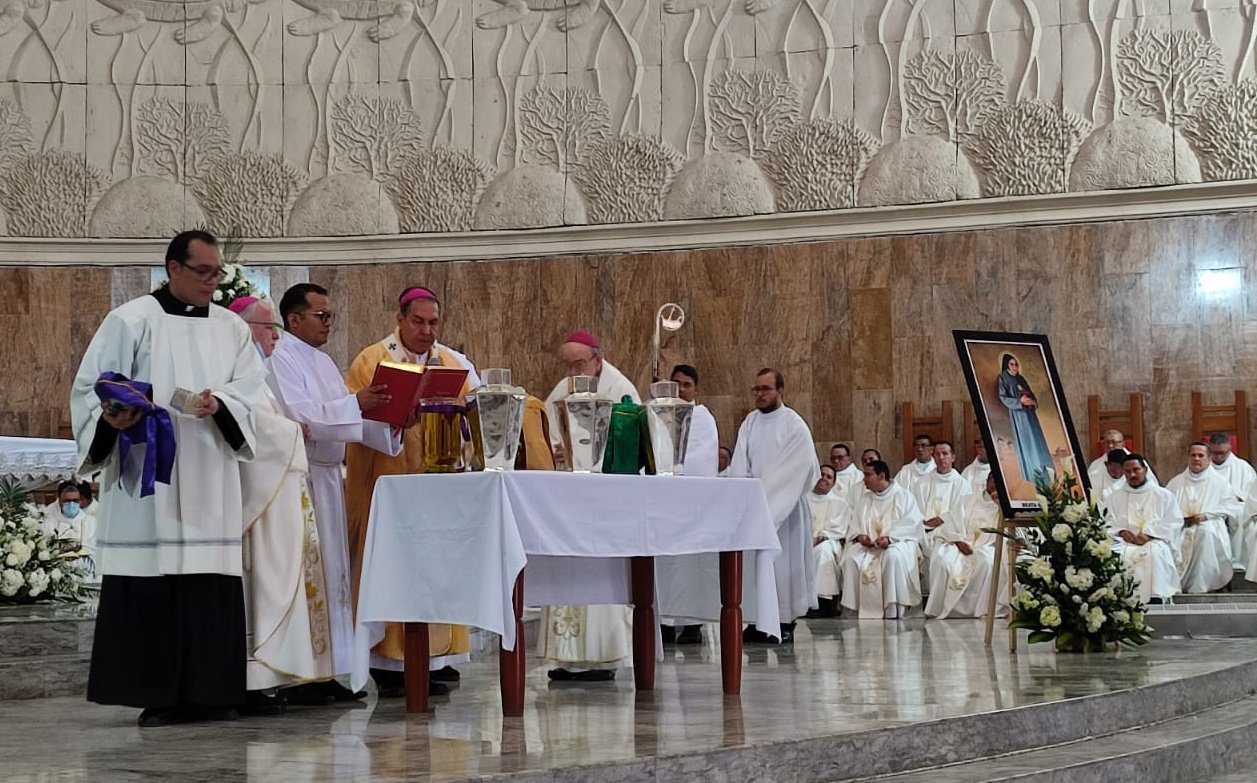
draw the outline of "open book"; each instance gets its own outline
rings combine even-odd
[[[363,413],[363,418],[387,423],[394,426],[402,426],[423,399],[446,397],[459,398],[468,375],[467,369],[381,361],[377,366],[371,382],[372,386],[385,385],[391,398],[389,403]]]

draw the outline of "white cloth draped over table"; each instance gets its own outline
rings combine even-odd
[[[1007,611],[1008,585],[1003,573],[993,580],[994,557],[998,540],[997,535],[984,531],[997,527],[999,506],[984,493],[966,495],[954,508],[943,513],[944,524],[929,534],[935,543],[929,571],[931,584],[925,614],[936,618],[985,616],[989,603],[989,591],[994,581],[998,581],[1000,589],[996,614],[1000,616]],[[973,554],[964,555],[956,545],[957,541],[969,545]]]
[[[689,611],[704,614],[709,608],[703,602],[711,600],[712,588],[719,580],[719,557],[715,553],[656,558],[656,600],[661,612],[659,622],[663,625],[682,625],[699,623]],[[696,405],[692,416],[684,466],[684,476],[713,477],[717,476],[719,442],[718,429],[714,418],[706,406]],[[688,521],[678,516],[677,525],[686,525]],[[680,617],[665,612],[666,606],[668,612],[681,612]],[[695,603],[700,608],[691,609]]]
[[[401,439],[387,424],[363,419],[356,397],[350,393],[332,359],[321,351],[295,337],[285,336],[277,345],[270,359],[270,385],[288,417],[309,427],[309,436],[305,444],[309,465],[309,483],[320,545],[330,627],[333,667],[337,675],[348,674],[352,667],[354,638],[351,575],[342,467],[347,442],[360,442],[389,455],[401,453]]]
[[[812,520],[807,498],[821,475],[811,431],[798,413],[783,404],[771,412],[751,411],[740,426],[729,472],[730,477],[756,478],[760,481],[778,534],[781,551],[775,566],[780,619],[787,624],[818,606],[815,584],[815,563],[812,548]]]
[[[1227,480],[1238,502],[1244,503],[1249,495],[1249,489],[1257,479],[1257,473],[1250,463],[1232,453],[1221,465],[1212,464],[1212,468]],[[1240,525],[1231,528],[1232,564],[1239,568],[1246,565],[1249,554],[1246,548],[1245,534]]]
[[[813,538],[820,536],[822,540],[813,547],[815,563],[815,594],[820,597],[833,598],[841,594],[841,565],[844,542],[848,535],[851,513],[850,504],[836,492],[832,491],[821,496],[814,492],[808,493],[807,498],[813,521]]]
[[[885,536],[891,539],[891,545],[885,550],[864,546],[853,541],[847,547],[842,566],[843,583],[842,606],[858,613],[860,619],[881,619],[893,611],[919,604],[922,599],[919,579],[918,564],[922,534],[922,511],[911,493],[900,485],[892,483],[884,492],[863,492],[854,504],[848,535],[850,540],[863,533],[873,540]]]
[[[480,627],[501,635],[505,650],[517,644],[511,596],[515,580],[526,561],[525,604],[569,605],[573,603],[623,605],[630,601],[629,556],[669,556],[746,549],[745,613],[758,617],[763,631],[775,633],[780,629],[773,565],[779,546],[764,496],[756,482],[694,477],[658,477],[523,471],[387,476],[379,480],[373,498],[356,624],[354,688],[366,683],[371,648],[382,636],[384,622],[431,622]],[[719,620],[719,599],[697,608],[698,621]]]
[[[1110,529],[1114,535],[1113,549],[1121,554],[1127,571],[1137,581],[1140,600],[1146,602],[1152,597],[1167,598],[1179,592],[1180,580],[1173,549],[1173,543],[1182,524],[1178,503],[1173,493],[1166,489],[1155,485],[1149,480],[1137,489],[1125,486],[1109,495],[1107,506]],[[1138,546],[1126,543],[1115,535],[1123,529],[1153,537],[1147,544]]]
[[[1189,469],[1170,480],[1167,489],[1175,495],[1181,516],[1185,518],[1199,514],[1207,514],[1208,520],[1193,526],[1182,525],[1179,529],[1179,539],[1175,546],[1183,592],[1203,593],[1219,589],[1231,582],[1233,571],[1230,529],[1237,528],[1242,507],[1231,487],[1222,475],[1206,467],[1197,475]]]
[[[696,404],[692,412],[686,448],[683,475],[713,477],[718,473],[719,449],[720,445],[717,425],[714,417],[706,405]]]

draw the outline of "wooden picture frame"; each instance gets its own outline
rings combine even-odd
[[[1072,472],[1083,497],[1089,494],[1086,453],[1082,450],[1067,405],[1048,338],[1037,334],[954,330],[953,335],[979,427],[998,490],[1000,506],[1006,519],[1037,512],[1040,508],[1033,478],[1050,468],[1058,478]],[[1018,363],[1014,369],[1010,358]]]

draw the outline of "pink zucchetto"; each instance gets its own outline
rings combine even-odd
[[[228,305],[228,309],[232,312],[238,315],[253,304],[259,301],[258,297],[252,296],[246,296],[235,299]]]
[[[439,304],[439,299],[430,289],[419,286],[415,286],[406,289],[399,298],[399,308],[405,308],[409,302],[421,299],[431,300]]]
[[[597,338],[591,333],[587,331],[576,331],[569,335],[564,342],[569,343],[574,343],[584,345],[594,349],[600,349],[601,346]]]

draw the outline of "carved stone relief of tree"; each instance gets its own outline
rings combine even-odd
[[[520,102],[517,118],[520,126],[521,160],[526,163],[547,163],[566,173],[580,166],[590,150],[611,137],[611,127],[609,110],[604,100],[592,91],[578,87],[558,88],[543,84],[534,88],[524,95]]]
[[[753,158],[759,158],[798,121],[801,114],[798,91],[785,78],[775,72],[766,70],[744,71],[734,69],[724,72],[711,81],[707,97],[707,107],[713,132],[713,145],[717,150],[743,153]]]

